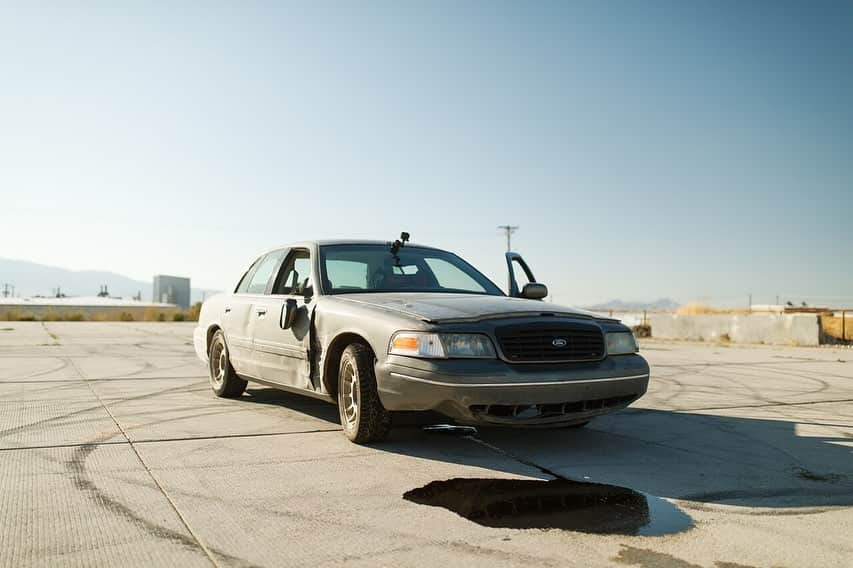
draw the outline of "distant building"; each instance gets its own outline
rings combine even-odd
[[[189,278],[164,275],[155,275],[153,279],[153,288],[152,301],[158,303],[174,304],[186,309],[190,307],[190,291],[191,287]]]

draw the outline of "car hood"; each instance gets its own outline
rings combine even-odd
[[[339,299],[364,304],[414,317],[429,322],[457,322],[510,317],[520,317],[545,314],[576,316],[585,318],[608,319],[588,311],[555,305],[541,301],[510,297],[472,294],[426,293],[358,293],[334,295]]]

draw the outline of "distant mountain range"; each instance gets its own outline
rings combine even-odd
[[[681,304],[669,298],[662,298],[651,302],[625,301],[616,299],[603,303],[586,307],[591,311],[614,310],[624,311],[643,310],[673,310],[679,307]]]
[[[106,285],[111,296],[130,299],[140,293],[143,301],[152,301],[152,282],[139,281],[120,274],[107,271],[85,270],[77,271],[25,261],[0,258],[0,294],[3,293],[4,283],[15,287],[15,296],[25,297],[39,295],[50,296],[55,288],[59,287],[62,293],[68,296],[96,296],[102,286]],[[205,294],[209,295],[217,291],[195,288],[191,288],[191,302],[201,301]]]

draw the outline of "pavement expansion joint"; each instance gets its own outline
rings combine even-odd
[[[192,436],[130,440],[121,440],[94,442],[40,445],[0,448],[0,452],[65,448],[73,448],[85,446],[132,445],[190,441],[206,441],[211,440],[255,438],[323,433],[340,431],[339,427],[333,428],[278,432],[269,432],[238,434],[228,434],[204,436]]]
[[[181,512],[174,501],[157,478],[153,473],[136,448],[124,429],[120,424],[108,406],[93,387],[87,376],[73,361],[69,359],[69,363],[84,380],[95,398],[99,401],[105,411],[110,416],[116,427],[122,434],[138,460],[158,489],[167,501],[181,522],[184,527],[192,537],[197,545],[206,555],[213,566],[219,567],[220,565],[213,553],[204,543],[192,528],[188,522],[185,515]],[[91,444],[81,445],[80,449],[86,449],[89,454],[95,447]]]

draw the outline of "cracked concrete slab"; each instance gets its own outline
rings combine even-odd
[[[480,430],[477,440],[423,433],[421,419],[400,420],[389,442],[370,447],[353,446],[340,434],[336,408],[324,402],[253,385],[237,400],[217,399],[207,388],[205,366],[196,360],[190,341],[192,324],[155,323],[15,322],[0,338],[0,566],[63,565],[109,566],[196,565],[233,566],[453,565],[478,566],[726,566],[847,566],[853,550],[849,537],[853,529],[853,353],[849,350],[725,346],[650,342],[642,347],[653,368],[649,394],[630,409],[592,422],[585,430]],[[455,478],[548,479],[547,471],[573,479],[613,484],[656,495],[675,503],[694,519],[691,530],[661,537],[588,534],[561,530],[503,529],[484,527],[443,508],[420,505],[403,499],[403,493],[434,481]]]
[[[106,565],[126,564],[209,566],[210,562],[140,463],[132,449],[125,445],[83,445],[75,447],[4,452],[0,460],[0,542],[0,566],[44,565]]]

